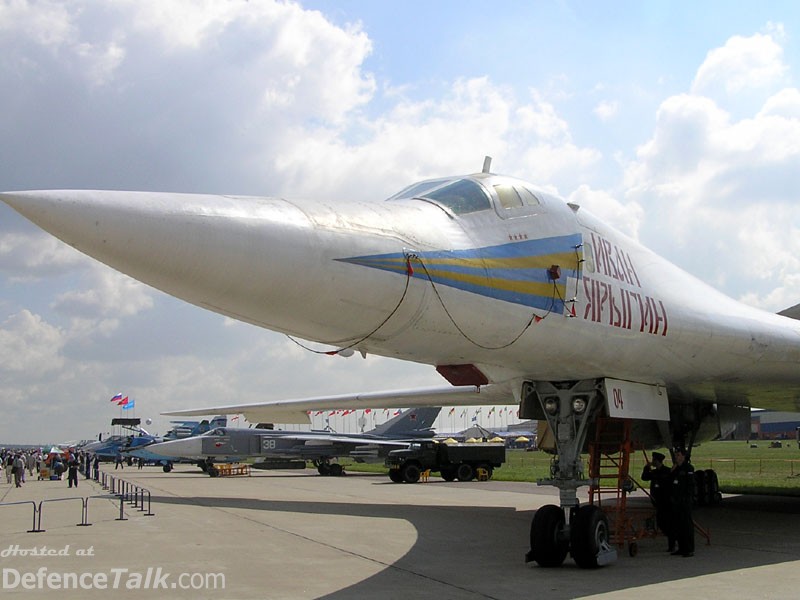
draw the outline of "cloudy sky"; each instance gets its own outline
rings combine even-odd
[[[314,1],[306,2],[165,0],[59,1],[0,0],[0,189],[99,188],[380,200],[419,178],[479,171],[485,154],[493,156],[493,170],[551,187],[737,299],[775,312],[800,302],[800,88],[800,5],[795,2],[743,3],[732,10],[729,2],[480,2],[469,0],[430,2]],[[0,442],[29,443],[93,437],[117,414],[108,399],[119,390],[137,401],[136,414],[164,432],[162,410],[323,394],[445,384],[433,369],[374,357],[345,359],[307,354],[282,336],[223,318],[172,299],[93,262],[45,234],[3,205],[0,215]]]

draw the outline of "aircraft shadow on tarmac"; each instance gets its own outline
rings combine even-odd
[[[561,568],[549,569],[522,566],[533,512],[494,507],[308,502],[216,497],[152,497],[156,503],[193,505],[223,509],[243,509],[259,511],[305,513],[317,515],[404,519],[414,526],[418,534],[416,543],[405,555],[376,574],[324,598],[341,599],[387,597],[387,590],[408,593],[413,589],[413,597],[510,598],[528,597],[534,590],[546,592],[548,598],[573,598],[692,577],[800,560],[800,499],[751,496],[726,498],[722,506],[696,509],[694,518],[712,532],[712,545],[707,546],[704,539],[697,535],[697,554],[692,560],[669,556],[665,551],[666,540],[662,537],[639,540],[639,555],[631,559],[624,547],[619,550],[620,558],[614,565],[596,570],[579,570],[569,558]],[[427,595],[419,595],[423,587]]]

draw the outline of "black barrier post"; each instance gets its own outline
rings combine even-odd
[[[119,511],[120,509],[120,517],[114,520],[120,521],[123,521],[128,519],[124,517],[123,509],[124,511],[124,500],[122,496],[119,497],[120,501],[120,506]]]
[[[31,501],[31,505],[32,503],[34,508],[33,513],[33,529],[29,531],[29,533],[40,532],[44,532],[41,528],[36,526],[37,508],[37,507],[34,501]]]
[[[88,503],[89,497],[83,498],[82,514],[82,518],[81,523],[77,526],[91,526],[91,523],[88,522]]]
[[[148,505],[147,512],[144,516],[155,516],[155,515],[151,510],[151,494],[149,490],[145,490],[147,491]]]
[[[30,532],[42,532],[46,531],[41,528],[41,502],[40,500],[38,507],[34,506],[34,517],[35,519],[38,512],[38,518],[37,522],[34,527],[34,529]]]

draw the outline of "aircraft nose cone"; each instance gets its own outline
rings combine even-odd
[[[38,226],[87,255],[146,284],[201,307],[266,328],[332,344],[354,339],[384,319],[407,283],[403,273],[388,280],[385,273],[352,265],[340,258],[381,253],[385,249],[397,250],[400,240],[386,223],[387,209],[350,201],[337,205],[269,197],[89,190],[53,190],[2,193],[0,199]],[[396,332],[405,330],[405,321],[418,310],[408,302],[392,321]],[[386,327],[381,335],[391,335]]]
[[[201,453],[201,440],[197,438],[188,438],[190,439],[172,440],[151,445],[148,450],[156,454],[175,458],[180,457],[188,457],[199,456]]]
[[[20,191],[16,192],[4,192],[0,193],[0,200],[28,219],[44,229],[50,231],[42,223],[47,220],[48,212],[52,213],[52,207],[58,203],[57,196],[54,192],[50,191],[33,192],[29,191]]]
[[[313,241],[307,234],[308,218],[294,206],[279,198],[249,198],[213,195],[141,192],[74,190],[11,192],[0,194],[0,199],[41,228],[87,255],[152,286],[201,306],[222,312],[219,307],[226,306],[236,315],[253,314],[253,305],[267,305],[270,292],[287,289],[287,283],[302,273]]]

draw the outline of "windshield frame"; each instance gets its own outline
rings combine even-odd
[[[451,215],[462,216],[491,210],[495,204],[492,192],[482,182],[470,177],[450,177],[423,181],[410,185],[387,199],[389,201],[412,199],[430,202],[446,211]]]

